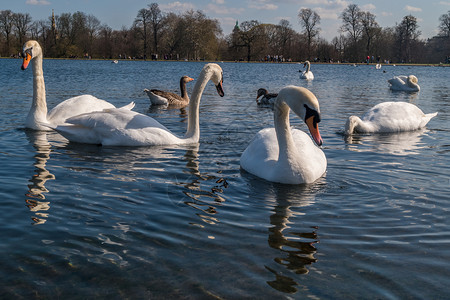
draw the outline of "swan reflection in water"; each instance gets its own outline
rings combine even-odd
[[[54,180],[55,176],[46,169],[46,165],[51,153],[51,146],[47,139],[47,132],[39,131],[26,130],[27,138],[36,150],[34,167],[35,167],[34,173],[28,184],[28,190],[25,201],[28,208],[35,213],[31,218],[34,222],[34,225],[46,223],[48,216],[48,211],[50,208],[50,202],[43,200],[46,200],[45,194],[50,191],[44,186],[48,180]]]
[[[305,213],[301,212],[304,208],[314,204],[317,192],[325,185],[325,178],[323,177],[311,184],[293,185],[287,185],[271,183],[257,179],[251,179],[251,185],[256,193],[265,195],[264,202],[271,202],[272,210],[272,214],[270,217],[270,226],[268,232],[268,243],[271,248],[277,250],[276,255],[272,260],[279,265],[271,266],[267,263],[264,267],[276,277],[272,280],[267,282],[271,287],[281,292],[293,294],[297,292],[300,278],[299,275],[304,275],[309,273],[308,267],[317,261],[316,255],[317,251],[315,244],[319,242],[317,231],[319,230],[317,226],[308,226],[302,227],[301,218]],[[279,266],[284,267],[280,270]],[[283,269],[290,270],[287,272]]]
[[[185,172],[187,179],[177,178],[169,185],[174,184],[186,188],[183,192],[183,196],[180,197],[179,193],[175,194],[169,192],[170,188],[168,184],[168,195],[169,197],[175,205],[184,204],[199,211],[195,214],[201,219],[202,222],[209,224],[216,224],[218,220],[215,215],[217,214],[217,207],[222,205],[225,199],[222,195],[224,190],[228,185],[226,178],[214,175],[210,175],[205,173],[201,173],[199,169],[199,145],[197,144],[192,146],[185,153],[184,158],[186,161],[187,172]],[[201,224],[190,224],[202,227],[204,226]]]
[[[360,152],[367,151],[373,151],[381,153],[397,155],[418,154],[420,149],[424,148],[426,144],[422,142],[422,137],[429,131],[425,128],[414,131],[396,133],[380,134],[367,134],[344,136],[345,141],[349,150]]]

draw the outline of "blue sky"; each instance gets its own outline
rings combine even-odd
[[[1,0],[0,10],[10,9],[14,12],[30,13],[33,20],[47,19],[51,14],[52,9],[58,14],[79,11],[96,16],[101,22],[108,25],[114,29],[129,28],[132,24],[139,10],[154,2],[158,3],[163,12],[183,12],[189,9],[201,10],[210,18],[218,19],[225,35],[230,34],[235,23],[250,20],[256,20],[262,23],[278,24],[281,19],[286,19],[290,21],[294,30],[300,32],[302,28],[299,24],[297,14],[301,8],[311,8],[321,16],[320,36],[329,41],[338,34],[338,29],[342,23],[338,15],[350,4],[357,4],[363,11],[369,11],[375,15],[378,23],[383,27],[394,26],[401,21],[404,16],[411,14],[418,19],[419,29],[422,33],[421,38],[428,38],[436,35],[438,31],[439,17],[450,10],[450,0],[410,0],[406,1],[390,0],[354,1],[336,0],[283,0],[279,1],[259,0],[205,0],[169,1],[117,0]]]

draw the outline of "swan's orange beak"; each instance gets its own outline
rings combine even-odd
[[[189,77],[187,80],[188,80],[188,82],[194,81],[194,79]]]
[[[310,116],[307,120],[306,118],[306,123],[311,134],[315,142],[318,146],[321,146],[323,143],[323,141],[320,134],[317,122],[314,122],[314,116]]]
[[[29,63],[30,62],[32,57],[29,53],[25,53],[25,56],[23,60],[23,65],[22,63],[21,69],[24,70],[28,67]]]

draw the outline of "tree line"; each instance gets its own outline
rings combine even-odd
[[[361,62],[366,60],[387,61],[395,63],[449,63],[450,49],[450,11],[439,17],[439,35],[426,40],[420,38],[421,34],[416,17],[407,14],[396,26],[382,28],[378,23],[374,14],[362,10],[355,4],[348,5],[340,15],[342,23],[337,36],[329,42],[320,37],[320,15],[312,9],[306,8],[301,9],[298,14],[298,21],[302,28],[301,32],[296,32],[288,20],[282,20],[277,24],[265,24],[253,19],[237,24],[229,35],[224,36],[218,20],[207,17],[201,10],[190,10],[179,14],[161,11],[157,2],[139,10],[130,28],[123,27],[119,30],[114,30],[106,24],[102,24],[94,15],[88,15],[82,12],[53,14],[46,20],[33,21],[29,13],[15,13],[9,10],[0,10],[0,57],[18,56],[24,42],[29,39],[39,40],[46,57],[63,58],[99,58],[193,60],[264,61],[301,61],[306,60],[326,62]]]

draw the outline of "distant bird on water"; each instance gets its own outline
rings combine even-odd
[[[179,107],[183,107],[189,105],[189,97],[186,90],[186,83],[195,80],[188,76],[183,76],[180,80],[180,92],[181,96],[174,93],[160,90],[156,89],[152,89],[150,90],[146,89],[144,90],[147,94],[150,99],[152,105],[166,105]]]
[[[399,91],[416,92],[420,91],[420,87],[418,84],[418,80],[416,76],[412,75],[407,76],[401,75],[403,76],[395,76],[391,79],[387,80],[390,85],[390,89],[392,90]]]
[[[304,67],[306,67],[306,69],[300,76],[301,79],[312,80],[314,79],[314,75],[313,74],[311,70],[310,72],[310,63],[307,59],[304,63]],[[299,72],[301,72],[300,70]]]
[[[273,105],[278,95],[277,93],[270,93],[266,90],[268,89],[261,88],[259,90],[258,88],[257,94],[256,101],[258,105],[269,105],[267,104]],[[261,99],[258,98],[262,97],[261,98]]]

